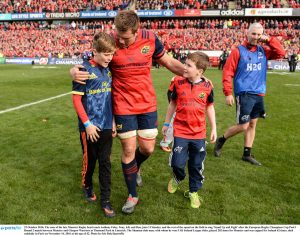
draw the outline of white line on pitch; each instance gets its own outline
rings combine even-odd
[[[29,103],[27,104],[21,105],[16,107],[3,110],[0,111],[0,115],[1,114],[17,110],[27,107],[31,106],[45,102],[55,99],[71,94],[71,92],[67,92],[69,93],[66,93],[52,97],[45,99],[34,102]]]
[[[286,86],[300,86],[300,84],[283,84]]]

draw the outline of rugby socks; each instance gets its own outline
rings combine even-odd
[[[132,195],[132,197],[137,197],[136,184],[137,170],[138,172],[137,163],[135,159],[134,160],[127,164],[126,164],[122,162],[122,167],[125,181],[128,189],[128,193]]]
[[[244,151],[243,156],[248,157],[252,156],[251,155],[251,148],[249,147],[244,147]]]
[[[223,145],[225,143],[226,139],[224,136],[225,135],[222,136],[219,138],[219,142]]]
[[[139,147],[138,147],[135,152],[135,157],[138,169],[140,169],[141,164],[146,160],[148,160],[146,159],[150,156],[147,156],[141,153],[139,149]]]

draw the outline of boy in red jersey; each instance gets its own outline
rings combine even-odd
[[[111,185],[111,164],[110,159],[112,144],[112,138],[114,135],[115,127],[113,121],[111,91],[111,86],[112,80],[110,71],[107,67],[112,58],[116,48],[115,42],[110,35],[103,33],[98,33],[94,36],[93,45],[93,54],[92,58],[84,58],[83,63],[84,69],[91,75],[88,81],[84,84],[73,82],[72,96],[74,107],[78,116],[78,122],[80,134],[80,139],[83,153],[82,170],[82,186],[86,199],[91,202],[96,201],[96,196],[93,190],[93,184],[92,179],[97,160],[99,164],[99,183],[101,195],[101,206],[106,217],[114,217],[115,213],[110,203]]]
[[[173,125],[174,131],[174,143],[170,159],[170,165],[172,169],[173,175],[172,179],[168,182],[168,193],[176,193],[179,184],[185,177],[185,165],[188,160],[189,182],[189,192],[190,204],[192,208],[199,208],[200,202],[197,191],[202,188],[204,178],[203,174],[206,151],[205,139],[206,137],[206,128],[205,113],[206,113],[211,127],[210,142],[214,143],[217,137],[215,116],[213,88],[212,83],[203,76],[204,73],[209,64],[209,57],[205,54],[201,52],[196,52],[188,55],[185,64],[184,72],[182,77],[178,76],[174,77],[174,84],[172,90],[172,99],[169,105],[162,131],[164,135],[167,130],[171,119],[176,110],[176,114]]]
[[[184,67],[179,61],[169,56],[165,53],[164,46],[152,31],[144,30],[139,29],[139,18],[135,12],[125,10],[119,12],[114,21],[116,28],[114,36],[118,48],[115,53],[110,66],[112,74],[112,84],[113,110],[116,122],[118,135],[122,146],[122,168],[129,195],[122,209],[125,214],[133,213],[139,199],[137,193],[136,184],[141,185],[142,183],[141,177],[138,173],[142,163],[151,155],[154,150],[157,133],[157,110],[156,97],[150,72],[153,59],[177,75],[182,75]],[[76,66],[70,70],[73,79],[79,82],[86,80],[88,75],[86,72],[79,71],[80,66]],[[139,147],[135,144],[137,139]]]

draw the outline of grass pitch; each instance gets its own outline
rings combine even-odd
[[[81,191],[81,150],[77,125],[77,119],[72,103],[70,95],[9,112],[1,113],[4,110],[56,96],[72,91],[68,65],[55,68],[20,65],[0,65],[0,129],[0,209],[0,224],[300,224],[300,218],[300,147],[300,108],[300,73],[272,72],[268,74],[267,96],[265,100],[268,118],[258,122],[256,137],[253,149],[253,153],[264,166],[256,167],[242,161],[243,141],[242,135],[232,138],[225,144],[222,157],[216,159],[212,153],[213,145],[208,145],[204,172],[205,180],[203,189],[198,192],[205,199],[200,209],[190,209],[189,200],[183,196],[183,192],[188,189],[187,178],[180,190],[173,195],[168,194],[166,187],[171,174],[168,164],[168,155],[159,149],[160,133],[157,139],[156,150],[149,160],[142,166],[144,186],[138,189],[140,201],[134,214],[128,216],[121,214],[121,208],[127,196],[127,192],[122,173],[120,157],[120,145],[118,139],[114,140],[112,155],[112,203],[117,213],[116,217],[112,219],[104,218],[99,203],[91,204],[86,202]],[[206,76],[211,79],[214,85],[218,135],[223,134],[226,128],[234,123],[235,109],[227,107],[222,93],[221,72],[215,69],[211,69],[206,72]],[[157,95],[160,132],[168,102],[166,94],[172,74],[164,69],[152,70],[154,84]],[[95,191],[99,195],[97,173],[95,171],[94,180]]]

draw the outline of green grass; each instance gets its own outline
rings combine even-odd
[[[205,179],[204,188],[199,192],[205,201],[199,210],[189,208],[189,201],[183,195],[184,190],[188,189],[187,178],[179,191],[173,195],[167,194],[166,187],[171,174],[168,164],[168,154],[161,152],[157,142],[155,152],[142,168],[143,173],[144,187],[137,189],[141,200],[134,214],[128,216],[121,214],[121,208],[126,198],[127,192],[123,178],[120,159],[121,149],[118,139],[115,139],[112,154],[112,195],[111,200],[117,213],[116,217],[112,219],[104,218],[99,203],[89,204],[83,198],[80,185],[81,179],[81,152],[76,115],[71,102],[71,95],[11,112],[0,114],[0,209],[0,224],[300,224],[300,156],[299,152],[300,142],[299,106],[300,102],[300,86],[287,86],[283,84],[300,84],[300,72],[291,74],[268,74],[268,92],[265,100],[268,116],[267,120],[259,120],[253,152],[257,159],[263,163],[263,167],[256,167],[242,161],[243,139],[241,135],[230,139],[225,145],[222,157],[216,159],[212,154],[213,145],[208,145],[205,167]],[[68,73],[70,66],[61,66],[56,69],[34,69],[30,66],[0,65],[0,111],[3,110],[65,93],[71,91],[71,80]],[[205,73],[214,82],[215,92],[215,103],[218,132],[220,136],[234,121],[235,109],[227,107],[222,93],[221,74],[219,70],[211,69]],[[160,131],[167,105],[166,93],[172,74],[163,69],[153,71],[153,79],[157,94]],[[96,171],[94,181],[97,194],[99,194]],[[157,140],[161,139],[160,133]]]

